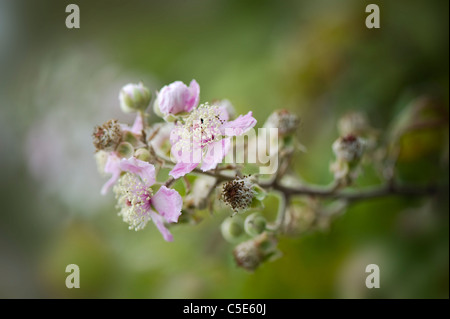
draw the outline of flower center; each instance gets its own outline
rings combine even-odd
[[[139,177],[128,172],[122,176],[114,187],[115,196],[118,202],[116,207],[120,209],[119,213],[123,218],[123,220],[129,224],[129,228],[132,229],[139,230],[144,228],[149,220],[150,200],[153,194],[151,188],[141,181]]]
[[[177,149],[180,149],[189,151],[196,148],[203,148],[209,144],[221,139],[222,135],[220,131],[220,127],[224,122],[224,120],[220,119],[220,111],[218,106],[212,105],[212,106],[207,103],[201,105],[190,113],[188,117],[184,120],[184,124],[180,128],[179,133],[181,138],[177,143]]]

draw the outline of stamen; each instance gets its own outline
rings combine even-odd
[[[212,106],[207,103],[201,105],[190,113],[190,115],[185,119],[183,124],[179,127],[178,134],[180,135],[181,139],[176,143],[175,148],[176,151],[180,150],[189,152],[195,149],[201,149],[210,144],[221,139],[222,135],[220,131],[220,127],[224,122],[219,115],[220,111],[218,106],[212,105]]]
[[[150,200],[153,194],[151,188],[147,186],[145,182],[141,181],[139,177],[128,172],[122,176],[114,187],[115,196],[118,202],[116,207],[120,210],[119,215],[123,217],[123,220],[129,224],[129,229],[141,230],[145,227],[150,218],[148,212],[150,208]]]

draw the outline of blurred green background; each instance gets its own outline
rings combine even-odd
[[[121,114],[117,97],[122,85],[141,80],[154,92],[177,79],[188,83],[193,77],[201,85],[201,101],[228,98],[240,114],[252,109],[259,125],[276,108],[289,108],[303,119],[299,137],[308,150],[296,159],[296,170],[306,181],[325,185],[333,179],[328,167],[333,158],[331,144],[337,137],[337,121],[347,110],[365,111],[374,127],[384,134],[392,128],[415,98],[429,96],[446,110],[445,125],[409,139],[407,156],[399,159],[403,179],[421,183],[436,182],[448,185],[449,21],[449,1],[441,1],[210,1],[31,1],[0,0],[0,233],[0,297],[7,298],[449,298],[449,228],[447,195],[431,198],[385,198],[355,204],[327,230],[280,240],[279,247],[285,256],[250,273],[236,267],[231,255],[232,246],[222,239],[219,227],[226,214],[207,215],[200,225],[182,225],[171,228],[176,241],[167,244],[152,225],[140,232],[129,231],[116,212],[113,195],[100,196],[100,187],[106,179],[98,174],[91,139],[92,127],[111,118],[131,122],[132,118]],[[381,270],[381,289],[365,288],[365,265],[377,263]],[[367,29],[365,7],[370,2],[379,4],[381,12],[381,29]],[[65,6],[72,2],[80,5],[81,29],[67,29]],[[65,267],[73,263],[80,266],[81,289],[67,289]],[[369,169],[356,183],[361,186],[379,183],[380,179]]]

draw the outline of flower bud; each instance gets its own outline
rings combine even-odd
[[[365,146],[364,140],[354,135],[348,135],[344,137],[341,137],[334,142],[332,146],[333,151],[336,155],[337,159],[345,162],[352,163],[358,162],[361,158],[364,152]]]
[[[142,83],[136,84],[131,84],[131,83],[124,86],[121,90],[119,95],[120,107],[124,113],[131,113],[139,111],[144,111],[149,104],[151,98],[151,94],[149,90],[145,87],[144,87]]]
[[[238,266],[242,267],[249,271],[253,271],[257,269],[263,262],[273,260],[281,256],[281,252],[277,248],[277,239],[273,235],[269,235],[267,232],[263,232],[263,233],[252,239],[244,242],[235,247],[233,251],[234,258]]]
[[[283,110],[278,110],[272,113],[267,119],[264,125],[265,128],[278,128],[278,132],[280,136],[283,136],[294,132],[298,127],[300,123],[298,116],[292,113],[285,109],[281,109]]]
[[[163,117],[170,114],[174,115],[180,113],[189,112],[199,104],[199,98],[200,88],[198,84],[195,80],[192,80],[188,88],[182,81],[176,81],[168,85],[163,87],[160,91],[156,100],[154,104],[154,109],[156,114]]]
[[[102,125],[94,127],[93,138],[93,143],[97,151],[101,150],[108,151],[113,151],[118,145],[122,138],[122,131],[120,126],[116,120],[109,120]]]
[[[331,164],[330,168],[334,175],[336,181],[338,181],[342,186],[351,184],[357,177],[359,172],[358,165],[364,153],[366,145],[364,140],[353,135],[348,135],[338,139],[333,143],[332,148],[336,156],[336,161]]]
[[[244,234],[244,227],[242,219],[238,216],[233,216],[235,217],[229,217],[225,219],[221,225],[221,231],[224,238],[228,241],[234,243],[232,242],[237,242]]]
[[[130,158],[132,155],[133,157],[134,150],[133,146],[130,143],[126,142],[121,142],[118,146],[116,150],[119,156],[123,158]]]
[[[138,159],[145,162],[149,162],[151,158],[151,154],[150,153],[147,149],[143,148],[139,148],[141,149],[136,150],[134,156]]]
[[[258,235],[262,233],[266,228],[267,221],[266,220],[261,214],[257,213],[253,213],[246,218],[244,224],[244,228],[247,234],[253,237]]]

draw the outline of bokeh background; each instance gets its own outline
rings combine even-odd
[[[299,138],[308,151],[297,158],[295,170],[307,181],[325,185],[333,179],[328,167],[333,158],[331,145],[337,136],[337,120],[348,110],[364,111],[387,140],[389,132],[417,98],[428,96],[445,111],[436,115],[439,124],[409,138],[399,162],[403,180],[421,184],[436,183],[448,186],[449,18],[449,1],[372,1],[381,7],[381,29],[365,28],[365,1],[200,1],[91,1],[77,0],[81,13],[81,28],[68,30],[65,26],[67,1],[0,0],[0,297],[7,298],[449,298],[449,248],[448,195],[431,198],[384,198],[355,204],[326,230],[280,240],[279,247],[285,256],[250,273],[236,267],[231,255],[232,246],[223,240],[218,227],[227,214],[206,215],[199,225],[181,225],[171,229],[176,241],[167,244],[152,225],[140,232],[130,232],[115,212],[113,194],[101,197],[100,188],[105,179],[98,174],[91,139],[92,127],[114,117],[130,123],[133,119],[121,114],[117,97],[122,85],[142,80],[153,92],[176,80],[187,82],[195,78],[201,85],[201,101],[228,98],[240,114],[252,109],[260,125],[271,112],[278,108],[288,108],[303,118]],[[381,289],[365,288],[365,265],[377,263],[381,270]],[[67,289],[65,267],[73,262],[81,267],[81,289]],[[379,183],[379,178],[369,167],[356,183],[361,186]]]

